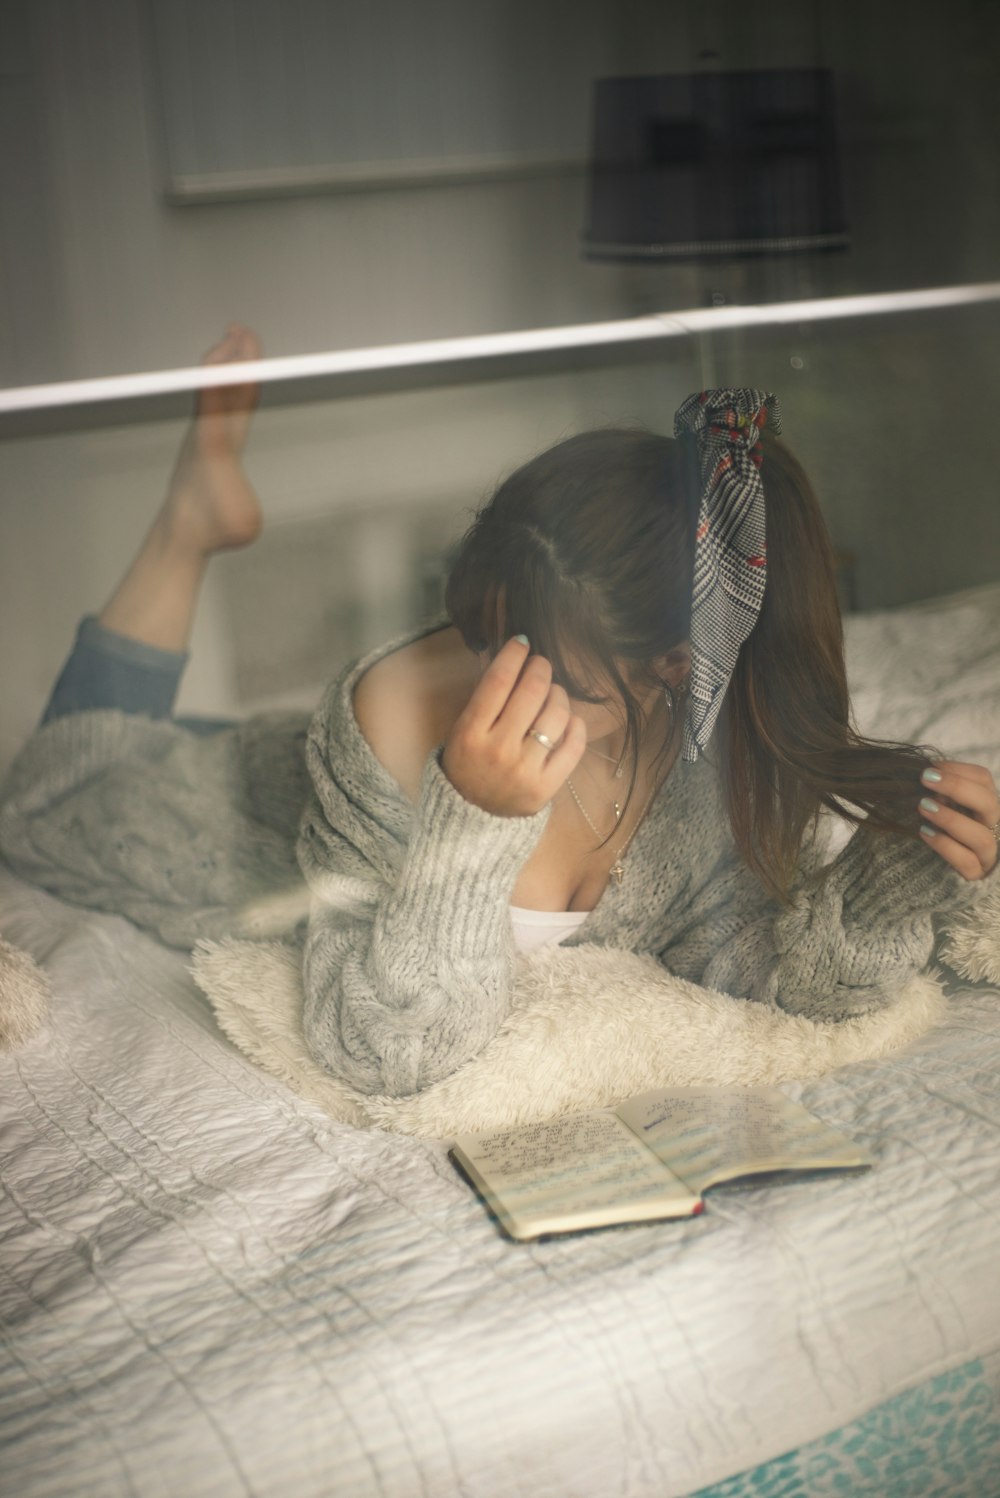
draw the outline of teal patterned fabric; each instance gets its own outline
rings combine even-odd
[[[691,1498],[1000,1498],[1000,1357],[999,1353],[987,1359],[977,1359],[899,1395],[838,1430],[760,1466],[701,1489]]]

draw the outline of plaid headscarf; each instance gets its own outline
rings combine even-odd
[[[691,432],[698,442],[702,487],[696,527],[690,636],[692,666],[689,681],[689,707],[685,723],[683,757],[695,761],[711,736],[740,648],[758,620],[766,583],[766,539],[764,493],[760,470],[762,455],[758,446],[760,430],[767,422],[775,432],[781,431],[777,400],[773,395],[754,389],[714,389],[687,397],[673,419],[676,437]]]

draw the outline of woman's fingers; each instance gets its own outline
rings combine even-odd
[[[464,798],[490,812],[503,815],[531,815],[547,804],[578,762],[586,746],[586,730],[582,720],[571,714],[570,700],[564,688],[551,682],[551,665],[542,657],[530,655],[525,640],[515,637],[504,645],[485,672],[445,743],[441,766]]]
[[[520,743],[535,724],[535,720],[549,704],[553,686],[551,665],[543,656],[532,655],[528,659],[494,727],[508,739],[512,748]],[[552,716],[551,709],[548,716],[551,722]],[[560,734],[564,725],[559,725]]]
[[[465,726],[482,731],[491,729],[506,705],[528,659],[530,646],[522,637],[512,637],[502,647],[486,669],[458,720]]]
[[[520,745],[546,704],[552,687],[551,666],[544,657],[529,654],[529,647],[521,637],[514,637],[506,642],[484,673],[462,715],[463,720],[476,730],[497,733],[514,749]]]
[[[967,880],[976,880],[990,872],[997,862],[998,846],[994,830],[1000,819],[1000,799],[992,775],[985,767],[954,761],[942,761],[922,774],[925,793],[918,804],[923,821],[921,834],[925,842]]]
[[[935,816],[923,810],[925,821],[921,828],[921,836],[939,855],[967,880],[977,880],[990,871],[996,862],[997,846],[992,836],[979,822],[956,813],[948,814],[951,820],[945,825],[942,812]]]
[[[549,800],[558,791],[579,763],[587,747],[587,730],[583,719],[578,716],[571,714],[566,725],[562,738],[554,752],[550,754],[545,769],[548,780],[547,787]]]
[[[1000,799],[991,773],[983,766],[953,761],[942,761],[924,772],[921,778],[925,789],[925,798],[955,809],[977,819],[986,829],[992,829],[1000,818]]]
[[[557,684],[551,684],[544,703],[526,731],[526,737],[538,745],[538,753],[551,754],[558,746],[566,730],[570,716],[570,705],[568,695],[563,687]]]

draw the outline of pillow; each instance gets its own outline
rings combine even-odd
[[[849,1062],[879,1057],[916,1039],[944,1017],[947,1002],[935,975],[914,976],[890,1007],[838,1023],[820,1023],[701,987],[671,975],[652,957],[604,947],[547,948],[519,958],[513,1010],[487,1046],[450,1076],[411,1096],[399,1098],[361,1094],[322,1068],[309,1054],[302,1033],[303,996],[299,948],[282,942],[227,941],[198,943],[191,971],[212,1004],[221,1028],[247,1056],[342,1122],[437,1139],[535,1122],[575,1111],[613,1105],[623,1098],[659,1087],[705,1084],[753,1086],[818,1076]]]

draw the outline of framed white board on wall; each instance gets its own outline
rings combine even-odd
[[[176,204],[254,197],[423,186],[583,171],[587,155],[591,81],[619,65],[615,9],[601,0],[554,0],[541,6],[522,0],[350,0],[147,0],[154,55],[153,71],[163,150],[165,195]]]

